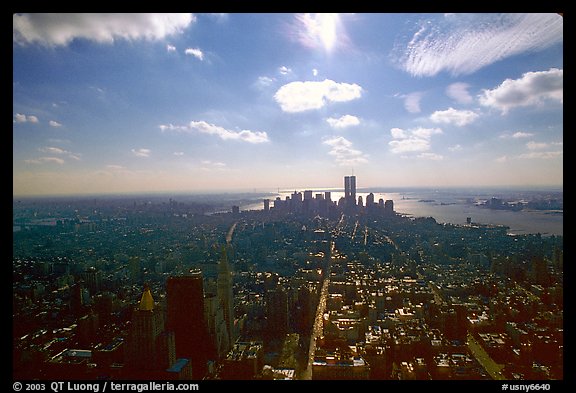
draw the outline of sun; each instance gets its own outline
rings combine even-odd
[[[300,41],[308,47],[319,47],[323,49],[328,53],[332,51],[338,43],[341,34],[341,24],[340,15],[336,13],[322,13],[312,14],[308,13],[297,16],[301,26],[300,37]]]

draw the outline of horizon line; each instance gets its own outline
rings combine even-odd
[[[64,193],[28,194],[13,194],[13,199],[37,198],[92,197],[147,196],[190,195],[240,194],[276,194],[308,191],[319,192],[344,192],[344,187],[271,187],[269,188],[257,187],[251,188],[215,189],[189,190],[163,190],[153,191],[149,190],[116,192],[112,191],[108,192]],[[453,185],[431,186],[420,185],[406,186],[374,186],[357,188],[357,192],[367,193],[372,192],[384,192],[381,190],[409,190],[424,189],[428,190],[441,189],[505,189],[529,191],[532,190],[558,190],[563,191],[563,184],[557,185],[546,185],[539,184],[535,185]]]

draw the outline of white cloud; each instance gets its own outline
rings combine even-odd
[[[326,120],[330,125],[332,127],[337,129],[341,129],[353,126],[359,125],[360,121],[358,117],[350,115],[345,115],[338,118],[327,118]]]
[[[60,155],[64,155],[75,160],[80,160],[80,155],[76,153],[73,153],[67,150],[62,149],[57,147],[49,146],[45,147],[42,147],[38,149],[40,151],[46,153]]]
[[[332,80],[326,79],[320,82],[316,81],[300,81],[292,82],[282,86],[275,94],[274,97],[281,107],[284,112],[298,112],[321,108],[329,102],[344,102],[360,98],[362,93],[362,87],[356,84],[340,83],[335,82]]]
[[[37,159],[25,160],[25,163],[30,164],[35,164],[54,163],[59,165],[63,165],[65,161],[61,158],[57,157],[41,157]]]
[[[398,128],[392,128],[391,130],[391,134],[393,139],[403,139],[408,137],[407,133],[402,129]]]
[[[27,122],[34,123],[39,123],[39,121],[37,117],[33,115],[28,115],[17,113],[16,113],[14,117],[14,122],[17,123],[23,123]]]
[[[526,147],[530,150],[538,150],[545,149],[549,147],[549,144],[540,142],[531,141],[527,143],[526,142]]]
[[[546,151],[544,152],[532,152],[519,155],[518,158],[525,159],[552,159],[559,158],[563,156],[563,151]]]
[[[409,42],[397,45],[399,53],[395,54],[401,68],[415,76],[433,76],[443,71],[447,71],[454,75],[469,74],[498,61],[521,53],[541,50],[563,41],[563,18],[556,14],[538,14],[534,13],[512,14],[462,14],[423,23]]]
[[[419,128],[412,129],[410,130],[412,134],[413,135],[419,138],[422,138],[428,140],[434,135],[441,134],[443,133],[441,129],[437,128],[429,128],[417,127]]]
[[[205,160],[201,162],[201,169],[207,171],[223,171],[227,169],[227,165],[225,163],[219,162],[213,162],[209,160]]]
[[[60,148],[54,147],[45,147],[37,149],[40,150],[38,151],[54,154],[64,154],[69,153],[69,152]]]
[[[174,52],[176,51],[176,47],[172,45],[168,44],[166,46],[167,51],[170,52]]]
[[[141,149],[131,149],[132,153],[136,156],[138,157],[142,157],[146,158],[150,156],[151,150],[149,149],[143,148],[139,148]]]
[[[67,45],[75,39],[85,39],[101,43],[112,43],[117,39],[136,40],[141,39],[158,40],[180,32],[197,19],[191,14],[175,14],[163,13],[157,14],[135,13],[108,14],[88,13],[83,14],[67,13],[38,13],[36,14],[13,14],[13,42],[22,45],[36,43],[49,46]]]
[[[426,151],[430,149],[430,142],[424,139],[412,137],[400,140],[394,140],[389,142],[389,146],[391,147],[391,152],[394,153],[417,152],[422,151]]]
[[[314,68],[312,71],[313,76],[317,76],[318,74],[318,70]]]
[[[457,144],[453,146],[448,148],[448,150],[452,152],[460,151],[464,148],[461,145]]]
[[[159,126],[162,132],[167,131],[185,132],[188,133],[194,130],[203,133],[217,136],[224,140],[238,140],[250,143],[260,143],[269,142],[268,136],[266,132],[252,131],[248,130],[236,131],[231,131],[219,126],[202,121],[191,121],[187,126],[161,125]]]
[[[421,112],[420,103],[421,100],[423,96],[423,93],[419,92],[415,92],[405,95],[401,95],[404,99],[404,106],[407,111],[411,113],[417,113]]]
[[[468,110],[457,110],[451,107],[449,109],[442,111],[436,111],[430,116],[430,120],[436,123],[454,124],[458,126],[463,126],[471,123],[476,120],[479,116],[478,114],[472,111]]]
[[[484,90],[478,99],[482,105],[497,108],[504,114],[511,109],[516,107],[540,105],[549,100],[563,103],[563,69],[552,68],[548,71],[530,72],[523,74],[521,78],[515,80],[507,79],[494,89],[490,90]]]
[[[62,124],[56,121],[52,120],[50,120],[49,123],[50,126],[53,127],[61,127],[62,125]]]
[[[108,164],[110,165],[106,165],[107,170],[108,169],[115,170],[121,170],[125,169],[125,167],[120,165],[112,164]]]
[[[188,127],[186,126],[177,126],[170,123],[166,125],[160,125],[159,127],[162,132],[169,131],[184,131],[188,130]]]
[[[431,136],[438,134],[442,134],[442,130],[438,128],[424,128],[420,127],[415,129],[405,130],[398,128],[392,128],[390,132],[393,139],[389,144],[392,153],[423,152],[430,150],[431,146]]]
[[[266,88],[272,85],[276,80],[275,78],[271,78],[267,76],[259,76],[255,84],[256,87],[259,88]]]
[[[185,50],[185,54],[193,56],[199,59],[199,60],[203,60],[204,59],[204,55],[202,51],[198,48],[188,48]]]
[[[184,152],[174,152],[173,155],[176,156],[183,156],[184,154]]]
[[[418,158],[435,161],[439,161],[444,159],[444,157],[435,153],[431,153],[427,152],[426,153],[422,153],[416,156]]]
[[[473,102],[473,97],[469,94],[468,89],[470,86],[470,84],[459,82],[449,85],[446,90],[446,93],[449,97],[462,104],[469,104]]]
[[[280,68],[279,66],[278,72],[283,75],[287,75],[293,72],[292,71],[290,68],[289,68],[285,66],[281,66]]]
[[[512,138],[524,138],[529,137],[534,135],[532,133],[528,133],[519,131],[512,134]]]
[[[367,156],[359,150],[352,148],[353,143],[343,137],[339,136],[340,137],[334,137],[326,140],[322,143],[331,147],[332,148],[328,154],[334,156],[337,164],[344,166],[363,164],[368,162]]]
[[[243,130],[239,132],[227,130],[227,129],[202,121],[191,121],[189,125],[191,129],[194,129],[200,132],[217,136],[224,140],[232,139],[233,140],[239,140],[251,143],[261,143],[268,142],[269,140],[266,132],[262,132],[246,130]]]

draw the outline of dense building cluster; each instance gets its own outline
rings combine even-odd
[[[106,204],[102,201],[85,201],[84,205],[39,203],[15,207],[19,229],[13,237],[13,377],[19,379],[378,379],[563,379],[563,237],[534,235],[509,236],[505,227],[439,224],[432,218],[409,218],[394,213],[392,201],[357,200],[355,176],[345,177],[345,196],[338,202],[331,201],[330,194],[295,193],[285,200],[265,201],[263,210],[230,212],[207,215],[179,202]],[[26,225],[28,216],[57,221],[52,225]]]

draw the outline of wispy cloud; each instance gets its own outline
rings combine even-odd
[[[531,141],[526,143],[526,147],[530,150],[540,150],[549,147],[549,144],[547,143]]]
[[[389,144],[392,153],[423,152],[430,150],[431,146],[431,137],[434,135],[443,133],[441,129],[437,128],[424,128],[420,127],[418,128],[406,130],[398,128],[392,128],[390,132],[393,139]]]
[[[444,159],[444,156],[434,153],[426,152],[417,155],[417,158],[434,161],[440,161]]]
[[[446,90],[446,94],[457,102],[463,104],[469,104],[473,102],[473,98],[468,91],[470,85],[466,83],[456,82],[448,86]]]
[[[176,47],[170,44],[167,44],[166,47],[167,52],[174,52],[176,51]]]
[[[259,89],[266,89],[270,87],[276,80],[276,79],[271,77],[265,76],[259,76],[254,84],[255,87]]]
[[[142,148],[138,149],[131,149],[131,151],[135,156],[140,157],[147,158],[150,156],[151,152],[151,150],[146,148]]]
[[[421,113],[420,102],[423,96],[423,92],[414,92],[405,95],[401,95],[400,97],[404,98],[404,106],[407,111],[411,113]]]
[[[563,69],[552,68],[548,71],[530,72],[523,74],[521,78],[515,80],[507,79],[494,89],[490,90],[484,90],[479,98],[480,103],[485,106],[493,107],[500,110],[504,115],[511,109],[517,107],[541,105],[547,101],[555,101],[563,103]]]
[[[56,147],[50,146],[46,146],[38,149],[41,152],[45,153],[58,155],[65,156],[72,159],[76,160],[80,160],[80,154]]]
[[[359,125],[361,120],[357,117],[352,115],[345,115],[338,118],[333,118],[331,117],[326,119],[326,120],[330,126],[336,129],[341,129],[349,127]]]
[[[16,123],[27,123],[25,122],[34,123],[39,123],[39,121],[37,117],[33,115],[28,115],[17,113],[16,112],[13,122]]]
[[[527,13],[525,14],[456,14],[449,18],[440,18],[422,23],[417,31],[408,43],[401,43],[396,46],[397,51],[393,54],[402,69],[414,76],[433,76],[443,71],[449,72],[453,75],[469,74],[498,61],[521,53],[541,50],[563,41],[563,18],[556,14],[543,14]]]
[[[471,123],[476,120],[479,116],[478,114],[472,111],[468,110],[457,110],[451,107],[449,109],[442,111],[436,111],[430,116],[430,120],[436,123],[453,124],[459,126],[463,126]]]
[[[200,60],[204,60],[204,54],[201,49],[197,48],[188,48],[185,50],[185,54],[188,55],[195,57]]]
[[[35,43],[47,46],[64,46],[76,39],[85,39],[101,43],[112,43],[117,39],[134,40],[142,39],[153,40],[158,40],[180,32],[196,20],[195,16],[191,14],[175,14],[163,13],[157,14],[135,13],[108,14],[88,13],[82,14],[68,13],[37,13],[33,14],[13,14],[13,41],[20,45]]]
[[[201,163],[201,169],[205,171],[223,171],[228,169],[226,164],[221,162],[215,162],[208,160],[203,160]]]
[[[163,132],[168,131],[182,132],[189,133],[193,131],[217,136],[224,140],[237,140],[255,144],[269,142],[268,136],[266,132],[254,131],[249,130],[235,131],[228,130],[222,127],[203,121],[192,121],[186,126],[176,126],[171,124],[167,125],[160,125],[159,127]]]
[[[122,170],[127,169],[124,166],[120,165],[113,164],[109,164],[105,166],[107,167],[105,168],[112,170]]]
[[[362,87],[356,84],[342,83],[338,83],[332,80],[326,79],[323,81],[300,81],[292,82],[282,86],[275,94],[274,97],[284,112],[300,112],[315,109],[320,109],[329,102],[344,102],[360,98],[362,93]]]
[[[37,164],[54,163],[59,165],[63,165],[65,162],[65,160],[61,158],[57,157],[42,157],[35,159],[25,160],[24,162],[28,164]]]
[[[322,142],[332,148],[328,154],[335,157],[336,163],[342,166],[346,166],[364,164],[368,162],[367,155],[359,150],[353,148],[353,143],[347,139],[341,136],[337,136],[328,139]]]
[[[557,151],[547,151],[539,152],[541,151],[536,152],[532,151],[532,152],[522,154],[518,156],[518,158],[525,159],[555,159],[560,158],[563,156],[563,152],[564,151],[561,150]]]
[[[287,75],[292,73],[292,71],[289,67],[285,66],[282,66],[278,68],[278,72],[282,75]]]
[[[56,127],[61,127],[62,125],[62,124],[56,121],[52,120],[50,120],[49,123],[50,126],[53,127],[58,128]]]

